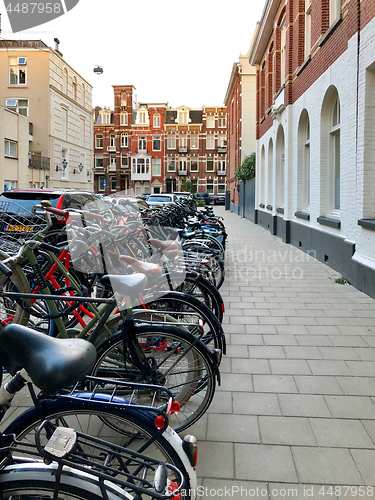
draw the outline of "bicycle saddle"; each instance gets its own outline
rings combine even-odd
[[[123,296],[134,297],[138,296],[144,290],[147,285],[147,278],[144,274],[138,273],[130,275],[108,275],[102,276],[99,280],[99,282],[106,286],[111,286],[115,292],[119,293]]]
[[[172,250],[179,247],[176,241],[170,240],[164,240],[166,241],[155,239],[149,239],[149,243],[153,246],[157,248]]]
[[[163,270],[161,266],[157,264],[141,261],[129,256],[125,255],[120,255],[119,258],[122,261],[130,265],[136,269],[140,272],[144,274],[149,275],[161,276]]]
[[[26,370],[35,385],[42,390],[49,392],[54,392],[64,387],[69,387],[77,382],[90,372],[96,360],[97,355],[95,346],[82,339],[58,339],[20,325],[7,325],[0,333],[0,364],[13,375],[22,368]]]

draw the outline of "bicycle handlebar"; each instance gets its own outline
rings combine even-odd
[[[69,217],[69,212],[67,211],[62,210],[52,207],[48,207],[44,207],[45,212],[46,211],[62,217],[67,218]]]

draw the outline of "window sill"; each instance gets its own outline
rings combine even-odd
[[[4,155],[5,158],[9,159],[18,160],[18,157],[16,157]]]
[[[261,124],[264,122],[265,118],[265,116],[263,116],[260,121],[260,125]]]
[[[305,220],[310,221],[310,214],[306,212],[302,211],[296,211],[294,215],[298,218]]]
[[[375,231],[375,219],[361,219],[357,221],[358,225],[366,229],[372,230]]]
[[[318,47],[322,47],[331,36],[338,26],[341,24],[342,20],[341,13],[340,15],[331,25],[326,32],[321,38],[318,43]]]
[[[311,60],[311,54],[310,54],[301,65],[298,69],[296,73],[296,76],[300,76],[299,75],[309,63]]]
[[[323,225],[324,225],[338,229],[342,228],[341,227],[341,221],[338,219],[331,217],[322,216],[317,218],[317,222]]]
[[[267,204],[266,209],[272,211],[273,208],[272,205],[268,205]]]
[[[28,85],[26,84],[10,84],[9,83],[8,88],[28,88]]]
[[[280,207],[279,206],[276,210],[276,212],[280,214],[284,214],[284,208]]]

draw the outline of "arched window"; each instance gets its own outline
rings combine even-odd
[[[82,105],[85,106],[86,95],[86,91],[85,86],[86,85],[82,84],[82,96],[81,101],[82,99]]]
[[[268,149],[268,159],[267,180],[267,203],[268,205],[272,205],[273,184],[273,142],[271,137],[270,139]]]
[[[280,87],[284,85],[285,84],[286,72],[286,32],[287,26],[286,19],[286,15],[284,14],[280,23],[279,30],[280,28]]]
[[[310,124],[308,112],[304,109],[301,114],[298,129],[298,161],[297,184],[297,206],[298,210],[308,210],[310,203]]]
[[[260,172],[260,184],[259,188],[260,197],[259,202],[264,203],[264,202],[266,195],[266,185],[265,176],[266,178],[265,171],[265,148],[263,144],[261,151]]]
[[[153,127],[156,128],[160,128],[160,115],[159,113],[155,113],[153,116]]]
[[[66,68],[64,68],[63,73],[63,93],[67,94],[68,92],[68,72]]]
[[[72,83],[72,98],[73,100],[77,100],[77,82],[76,77],[74,77]]]
[[[330,160],[331,174],[333,181],[332,185],[333,191],[333,206],[335,210],[340,210],[340,102],[338,96],[336,96],[332,108],[331,116],[330,139]]]
[[[284,130],[281,124],[278,129],[276,143],[276,204],[277,208],[284,208],[284,189],[285,185],[284,178],[284,171],[285,151],[285,147]]]

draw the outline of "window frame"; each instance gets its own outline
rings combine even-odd
[[[194,134],[190,136],[190,149],[199,149],[199,136],[198,134]]]
[[[121,147],[124,148],[128,148],[128,134],[126,133],[122,133],[121,136]]]
[[[176,135],[171,134],[167,136],[167,149],[176,149]]]
[[[211,173],[213,173],[215,170],[215,162],[213,157],[207,157],[206,160],[206,172]],[[212,161],[212,170],[208,170],[209,162],[211,163]]]
[[[191,158],[190,161],[190,172],[199,172],[199,159],[197,158]],[[193,163],[196,163],[196,169],[193,168]]]
[[[124,112],[121,112],[120,115],[120,125],[123,126],[127,126],[128,124],[128,113]]]
[[[158,113],[154,113],[153,118],[153,128],[160,128],[161,126],[161,117],[160,113],[156,112]]]
[[[6,103],[5,107],[23,116],[29,117],[29,99],[19,98],[6,98],[5,103],[6,101]],[[21,108],[19,105],[19,101],[26,101],[27,103],[27,107],[22,106]],[[15,101],[17,105],[12,105],[8,104],[8,101]],[[20,109],[26,109],[26,114],[22,113],[20,113]],[[15,110],[11,108],[16,108]]]
[[[152,158],[152,176],[155,177],[161,177],[162,173],[161,172],[161,158]]]
[[[161,151],[161,135],[154,135],[152,138],[152,150],[155,151]],[[154,147],[157,146],[157,142],[159,143],[159,147]]]
[[[206,128],[212,129],[215,128],[215,116],[213,115],[208,115],[206,118]]]
[[[176,172],[176,161],[175,157],[168,157],[167,160],[167,172]],[[173,169],[170,168],[172,163],[173,163]]]
[[[9,62],[8,60],[9,66],[8,65],[9,82],[9,86],[16,87],[23,86],[21,87],[27,86],[27,57],[13,56],[9,56]],[[17,72],[15,75],[17,78],[17,83],[12,83],[11,80],[11,67],[17,67]],[[25,81],[24,83],[20,83],[20,67],[25,67],[24,76]],[[16,59],[17,60],[17,64],[15,65],[10,63],[12,59]],[[25,62],[24,64],[20,64],[19,60],[24,58]]]
[[[10,139],[6,139],[5,137],[4,142],[4,157],[8,158],[17,159],[18,159],[18,142]],[[15,147],[15,154],[11,154],[11,145],[14,145]],[[7,146],[8,144],[8,148]]]
[[[215,149],[215,136],[212,134],[208,134],[206,137],[206,148],[207,150],[211,150]]]
[[[104,139],[103,134],[95,134],[95,148],[98,149],[103,149],[104,145]],[[100,144],[102,145],[98,145],[98,143]],[[101,142],[100,140],[101,137]],[[98,141],[99,138],[99,143]]]

